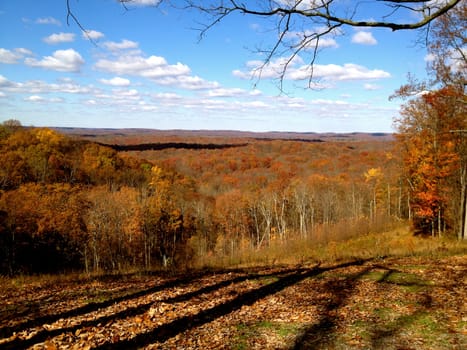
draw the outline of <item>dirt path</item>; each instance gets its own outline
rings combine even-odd
[[[350,349],[467,349],[467,309],[465,304],[467,289],[467,256],[433,260],[426,258],[409,258],[363,261],[332,265],[247,269],[201,272],[175,277],[167,277],[144,275],[112,276],[91,280],[57,282],[53,285],[36,283],[2,287],[0,298],[0,349],[44,348],[49,349],[67,348],[72,349],[131,349],[138,348],[161,349]]]

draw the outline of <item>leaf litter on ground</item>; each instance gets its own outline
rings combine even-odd
[[[29,285],[26,279],[19,287],[4,287],[0,299],[0,348],[11,349],[29,348],[34,349],[121,349],[136,348],[159,349],[329,349],[460,349],[467,348],[467,309],[464,301],[467,284],[467,256],[453,256],[442,259],[423,257],[391,258],[315,266],[293,266],[197,271],[171,276],[160,274],[97,277],[75,281],[68,279],[51,283]]]

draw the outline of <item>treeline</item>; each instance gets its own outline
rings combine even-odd
[[[467,107],[467,100],[464,84],[456,85],[449,85],[437,90],[423,93],[403,106],[400,119],[395,122],[398,129],[397,139],[401,157],[403,164],[402,173],[408,185],[408,193],[410,200],[410,208],[409,217],[413,220],[416,230],[421,233],[428,233],[434,236],[440,236],[449,230],[455,231],[459,239],[467,239]],[[402,91],[402,95],[407,93]]]
[[[402,218],[407,215],[406,198],[396,171],[397,163],[384,145],[361,144],[350,146],[342,143],[322,144],[278,141],[256,142],[249,146],[208,150],[171,150],[121,153],[96,143],[70,138],[46,128],[24,128],[17,122],[9,121],[1,124],[0,183],[0,273],[5,274],[66,271],[70,270],[109,271],[131,268],[148,269],[160,266],[187,266],[206,256],[235,256],[239,251],[247,249],[258,251],[271,245],[298,238],[318,242],[336,234],[337,227],[342,237],[353,233],[365,233],[389,222],[394,218]]]

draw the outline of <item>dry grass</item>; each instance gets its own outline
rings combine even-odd
[[[417,256],[430,256],[434,258],[441,258],[445,256],[467,254],[467,241],[460,241],[450,238],[426,238],[414,236],[407,223],[386,223],[379,227],[381,232],[369,232],[369,226],[362,221],[352,223],[343,223],[330,227],[322,227],[315,230],[314,234],[306,238],[295,237],[282,242],[274,241],[268,246],[260,249],[244,246],[233,254],[225,255],[209,255],[199,256],[191,262],[189,267],[194,269],[291,265],[312,264],[320,262],[327,263],[392,256],[396,257]],[[1,292],[9,292],[19,290],[25,286],[29,288],[42,287],[49,285],[87,282],[104,277],[102,273],[87,274],[78,272],[61,274],[21,275],[13,277],[0,276]],[[119,271],[114,273],[124,278],[134,276],[146,271]],[[177,271],[164,269],[157,272],[163,274]]]
[[[307,238],[292,238],[282,242],[277,241],[273,242],[267,247],[261,249],[251,248],[245,248],[227,256],[209,256],[199,257],[194,266],[198,268],[207,266],[219,268],[232,267],[248,267],[252,266],[302,264],[321,262],[333,262],[360,259],[367,259],[390,256],[400,257],[409,256],[428,256],[439,257],[462,254],[467,254],[467,243],[448,238],[426,238],[414,236],[408,224],[404,223],[394,224],[396,223],[386,224],[387,230],[374,233],[368,232],[366,225],[353,224],[339,224],[332,230],[323,228],[312,236]],[[344,226],[348,229],[343,233]]]

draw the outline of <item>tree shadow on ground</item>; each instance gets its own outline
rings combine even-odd
[[[295,341],[294,349],[316,349],[333,345],[336,334],[335,329],[338,323],[338,317],[337,310],[341,307],[345,305],[348,300],[352,297],[354,289],[360,278],[370,271],[371,267],[365,267],[363,270],[344,279],[332,279],[325,283],[324,290],[332,294],[332,298],[324,305],[324,309],[320,312],[321,316],[320,320],[315,324],[305,329]]]
[[[192,273],[137,292],[127,294],[101,302],[88,304],[62,313],[51,315],[47,315],[24,322],[14,327],[5,327],[1,329],[4,333],[10,334],[45,324],[49,324],[61,319],[82,315],[105,308],[120,302],[138,298],[147,295],[182,285],[191,283],[197,279],[212,275],[221,272],[225,273],[225,271],[204,271],[206,272]],[[143,314],[151,308],[155,301],[151,301],[142,303],[136,306],[128,307],[121,311],[89,320],[83,321],[73,326],[48,330],[43,328],[32,336],[27,339],[17,339],[2,345],[6,349],[13,349],[26,348],[61,334],[66,333],[73,333],[77,330],[82,328],[91,327],[113,321]],[[252,280],[260,278],[277,277],[295,270],[286,269],[269,274],[264,272],[260,273],[254,269],[232,269],[227,272],[232,273],[241,274],[219,282],[179,295],[159,300],[159,302],[170,303],[175,303],[189,300],[203,294],[218,290],[229,285],[242,282],[246,280]]]
[[[353,266],[362,266],[367,261],[359,260],[329,267],[316,266],[311,268],[302,267],[273,269],[269,271],[249,269],[241,270],[235,270],[236,274],[229,278],[176,296],[158,300],[158,302],[173,303],[187,301],[197,297],[246,280],[253,280],[261,278],[266,278],[275,281],[237,295],[232,299],[201,311],[193,315],[183,316],[128,339],[115,340],[111,339],[96,348],[101,349],[134,349],[143,347],[152,343],[163,342],[179,334],[191,329],[208,323],[218,318],[240,309],[244,306],[250,306],[262,299],[279,292],[308,278],[317,276],[325,272]],[[325,289],[332,292],[333,297],[327,304],[322,318],[319,323],[306,330],[296,343],[296,349],[313,349],[314,344],[331,344],[333,329],[337,322],[335,311],[344,304],[351,296],[358,279],[367,272],[370,267],[365,267],[362,271],[345,279],[331,280],[325,284]],[[55,315],[48,315],[25,322],[15,328],[23,330],[41,325],[103,309],[114,304],[134,299],[181,285],[192,283],[198,278],[217,274],[211,271],[183,276],[170,280],[152,287],[97,303],[86,305]],[[5,349],[15,349],[26,348],[65,333],[74,334],[78,329],[89,328],[143,314],[149,310],[155,301],[142,301],[141,303],[110,315],[101,316],[94,319],[80,322],[70,327],[64,327],[56,329],[42,329],[28,339],[15,339],[2,345]],[[11,332],[16,330],[6,329]]]
[[[430,284],[415,276],[411,276],[400,271],[389,267],[377,264],[372,264],[357,273],[341,279],[333,279],[327,282],[323,288],[326,291],[332,293],[333,297],[327,302],[321,314],[321,319],[316,323],[305,329],[296,340],[293,349],[327,349],[336,347],[336,339],[338,335],[339,317],[338,310],[346,305],[347,302],[351,299],[359,280],[367,275],[369,276],[377,270],[381,274],[375,281],[382,288],[387,288],[387,285],[395,285],[400,287],[409,288],[420,296],[416,307],[413,312],[395,318],[387,322],[368,323],[363,332],[369,335],[369,348],[374,349],[382,349],[386,348],[385,343],[399,334],[406,328],[415,323],[421,318],[429,314],[432,304],[432,297],[427,293],[420,293],[421,288],[425,288]],[[340,348],[346,344],[338,344]]]
[[[47,314],[20,322],[12,326],[5,326],[0,328],[0,338],[5,338],[27,329],[56,322],[58,320],[82,315],[108,307],[117,303],[141,297],[170,288],[190,283],[194,280],[213,273],[212,271],[201,271],[199,272],[186,274],[181,276],[177,276],[173,278],[169,278],[161,284],[157,284],[151,287],[131,292],[127,292],[120,290],[117,292],[104,295],[105,300],[93,302],[71,309],[57,313],[51,308]],[[114,281],[119,276],[114,275],[110,276],[99,276],[98,281]],[[34,301],[29,308],[30,313],[37,308],[36,304],[43,300],[39,299]],[[27,311],[20,312],[22,313],[11,315],[11,317],[16,317],[24,315]]]
[[[279,292],[284,289],[300,282],[307,278],[316,276],[326,271],[338,268],[363,264],[363,261],[357,261],[328,268],[322,268],[318,267],[310,268],[299,268],[288,271],[286,275],[275,275],[279,280],[253,290],[240,294],[232,300],[223,303],[201,311],[194,315],[184,316],[157,327],[148,332],[140,334],[130,339],[114,342],[107,342],[96,348],[98,349],[137,349],[156,342],[163,342],[187,330],[203,325],[223,316],[240,309],[244,306],[250,306],[259,300]]]
[[[389,268],[382,278],[377,281],[384,288],[385,283],[411,289],[413,293],[417,293],[418,300],[416,305],[411,313],[401,315],[393,319],[386,320],[385,322],[379,322],[369,325],[368,332],[371,336],[371,349],[383,349],[387,348],[387,342],[393,341],[393,339],[413,325],[418,323],[421,319],[429,315],[433,305],[433,301],[431,295],[425,292],[421,292],[422,289],[427,288],[428,284],[419,278],[414,278],[410,276],[405,279],[401,279],[398,275],[402,272]],[[401,348],[404,346],[398,346]]]

